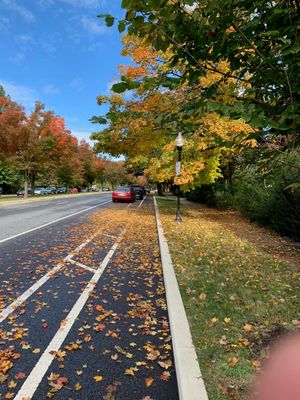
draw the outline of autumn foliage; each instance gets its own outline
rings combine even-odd
[[[37,182],[46,185],[52,184],[70,187],[75,186],[89,187],[97,180],[103,185],[108,176],[108,167],[114,168],[113,163],[102,157],[98,157],[84,140],[78,142],[77,138],[66,128],[64,118],[56,115],[51,111],[46,111],[43,104],[36,102],[34,109],[28,116],[22,106],[13,101],[2,90],[0,98],[0,159],[3,175],[11,171],[24,177],[25,187],[30,186],[34,188]],[[9,181],[3,177],[2,182]]]

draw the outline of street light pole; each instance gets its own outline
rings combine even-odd
[[[175,140],[175,142],[178,152],[178,160],[176,164],[176,176],[179,176],[181,172],[181,163],[182,153],[182,149],[184,142],[184,140],[181,132],[180,132]],[[180,185],[177,185],[177,208],[175,221],[178,222],[182,222],[182,219],[180,213]]]

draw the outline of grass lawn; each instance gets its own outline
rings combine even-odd
[[[175,201],[157,198],[165,233],[168,240],[171,254],[189,321],[202,372],[210,400],[233,399],[243,400],[249,398],[248,393],[254,376],[259,370],[264,358],[268,356],[269,346],[280,336],[288,331],[299,329],[300,325],[299,308],[299,269],[289,267],[265,253],[256,245],[232,232],[217,221],[206,218],[206,209],[198,205],[183,205],[182,211],[183,223],[174,223],[176,205]]]

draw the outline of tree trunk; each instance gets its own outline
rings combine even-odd
[[[35,183],[35,175],[33,175],[35,174],[31,175],[31,189],[32,195],[34,195]]]
[[[161,196],[163,196],[163,185],[160,183],[158,183],[157,186],[158,195]]]
[[[27,198],[28,196],[28,171],[26,170],[24,174],[24,198]]]

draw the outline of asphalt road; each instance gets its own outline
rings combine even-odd
[[[65,197],[56,197],[31,201],[24,201],[20,200],[13,204],[6,203],[0,204],[0,243],[11,237],[35,228],[42,225],[47,224],[70,215],[82,212],[89,209],[102,205],[111,203],[111,193],[103,194],[99,194],[77,195]]]
[[[111,203],[109,194],[43,201],[24,204],[21,209],[15,205],[1,206],[0,211],[0,224],[3,219],[11,230],[4,233],[4,239],[41,225],[75,213],[79,213],[36,230],[32,230],[19,236],[0,242],[0,398],[20,400],[46,400],[53,397],[59,400],[95,399],[112,400],[178,400],[176,378],[160,262],[152,199],[130,205]],[[13,230],[12,221],[18,222],[18,229]]]

